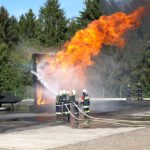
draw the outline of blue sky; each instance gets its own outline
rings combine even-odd
[[[8,11],[11,14],[9,15],[13,15],[17,17],[18,19],[20,15],[25,13],[31,8],[36,15],[38,15],[38,12],[41,6],[43,6],[46,1],[47,0],[0,0],[0,6],[5,6],[5,7]],[[83,10],[84,7],[83,0],[59,0],[60,4],[61,4],[61,8],[63,8],[65,10],[67,18],[69,18],[74,17],[79,15],[79,11]]]

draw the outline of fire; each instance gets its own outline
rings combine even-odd
[[[141,23],[141,18],[144,12],[144,7],[140,7],[132,13],[128,15],[124,13],[120,12],[118,12],[110,16],[103,16],[96,20],[90,23],[86,29],[78,31],[68,44],[66,44],[63,50],[57,53],[56,58],[55,64],[59,64],[63,67],[74,66],[78,65],[85,66],[85,67],[94,63],[91,60],[92,56],[97,55],[98,55],[103,44],[116,46],[122,48],[125,44],[125,40],[123,39],[123,35],[130,29],[134,29],[140,25]]]
[[[37,105],[48,104],[50,103],[48,99],[49,98],[45,98],[44,93],[42,87],[38,86],[37,89]]]
[[[48,73],[48,77],[47,81],[51,85],[53,85],[53,88],[57,91],[64,88],[69,89],[79,89],[84,87],[86,82],[86,68],[91,65],[93,65],[92,57],[98,55],[100,52],[103,45],[110,45],[115,46],[121,48],[125,46],[125,41],[123,37],[126,32],[131,29],[134,29],[140,26],[143,15],[145,10],[144,7],[139,7],[139,8],[130,14],[126,14],[122,12],[118,12],[113,14],[109,16],[101,16],[99,19],[92,22],[85,29],[81,30],[79,30],[71,40],[65,44],[63,49],[59,52],[57,53],[55,57],[50,57],[46,60],[49,62]]]

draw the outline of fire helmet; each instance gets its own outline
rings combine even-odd
[[[141,86],[141,83],[140,82],[136,85]]]
[[[86,94],[87,94],[87,90],[85,89],[84,88],[82,92]]]
[[[75,95],[76,94],[76,90],[72,90],[72,95]]]
[[[62,95],[62,91],[59,91],[59,95]]]
[[[63,90],[62,93],[64,96],[66,94],[66,90]]]

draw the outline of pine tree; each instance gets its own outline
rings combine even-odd
[[[60,8],[60,4],[59,4],[58,0],[47,0],[47,1],[44,7],[41,7],[39,16],[39,20],[38,21],[39,27],[38,31],[39,31],[38,35],[38,39],[44,44],[48,46],[57,44],[64,40],[65,38],[66,29],[67,21],[66,19],[64,10]]]
[[[0,6],[0,41],[3,42],[4,42],[10,46],[12,46],[16,44],[19,40],[18,30],[18,26],[16,18],[12,16],[13,17],[9,17],[9,15],[6,9],[2,6],[1,8]]]
[[[131,80],[134,84],[135,87],[137,83],[141,83],[144,89],[144,96],[145,94],[148,98],[150,95],[150,85],[149,87],[150,83],[150,68],[149,70],[150,66],[150,49],[145,50],[143,53],[144,54],[139,57],[141,58],[137,60],[136,63],[137,64],[135,68],[132,72]]]
[[[76,32],[79,28],[78,26],[77,19],[75,18],[71,18],[73,19],[69,19],[67,26],[67,28],[66,39],[69,40]]]
[[[23,37],[30,38],[35,38],[36,34],[36,17],[32,10],[33,9],[29,9],[29,10],[25,15],[21,15],[19,22],[19,26],[20,32]]]
[[[16,62],[12,53],[9,49],[7,45],[4,43],[0,43],[0,71],[1,69],[0,74],[0,92],[3,93],[10,91],[12,92],[13,91],[17,89],[20,85],[21,79],[20,81],[18,74],[19,76],[18,71],[19,71],[18,68],[16,70]]]
[[[87,26],[87,24],[94,20],[98,19],[102,14],[102,1],[100,0],[85,0],[84,5],[85,3],[85,7],[84,11],[82,11],[80,12],[80,16],[78,17],[79,27],[79,28],[83,28]]]
[[[26,34],[25,29],[26,29],[25,22],[25,16],[23,14],[20,16],[19,23],[19,31],[21,36],[25,37]]]

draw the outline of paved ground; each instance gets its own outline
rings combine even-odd
[[[150,150],[150,130],[149,128],[145,128],[143,129],[139,129],[131,131],[121,133],[117,134],[115,134],[103,137],[100,137],[94,140],[90,140],[85,142],[75,143],[77,144],[71,144],[67,146],[63,146],[58,148],[49,149],[52,150]]]
[[[1,112],[0,117],[0,133],[6,132],[7,131],[16,129],[21,130],[25,130],[25,127],[34,126],[32,125],[37,126],[41,124],[47,124],[45,123],[49,122],[49,126],[53,126],[59,124],[55,122],[55,116],[51,114],[41,114],[25,113],[4,113],[2,114]]]
[[[112,112],[104,114],[100,113],[95,117],[101,117],[107,119],[113,119],[121,124],[113,124],[106,122],[90,122],[90,124],[82,123],[79,124],[79,128],[75,128],[74,124],[71,124],[71,128],[68,123],[67,125],[61,125],[55,122],[55,118],[54,115],[46,114],[19,113],[0,113],[0,150],[150,150],[150,109],[146,107],[142,107],[135,110],[121,111],[113,113]],[[123,118],[126,122],[120,122]]]
[[[124,134],[123,133],[135,130],[135,131],[141,129],[141,128],[126,127],[114,128],[110,128],[84,129],[73,129],[68,126],[59,126],[49,127],[48,124],[46,125],[34,126],[26,128],[25,129],[20,131],[14,130],[10,130],[7,132],[0,134],[0,148],[11,150],[44,150],[64,146],[70,144],[75,144],[81,142],[89,141],[100,138],[101,140],[105,137],[120,134]]]

